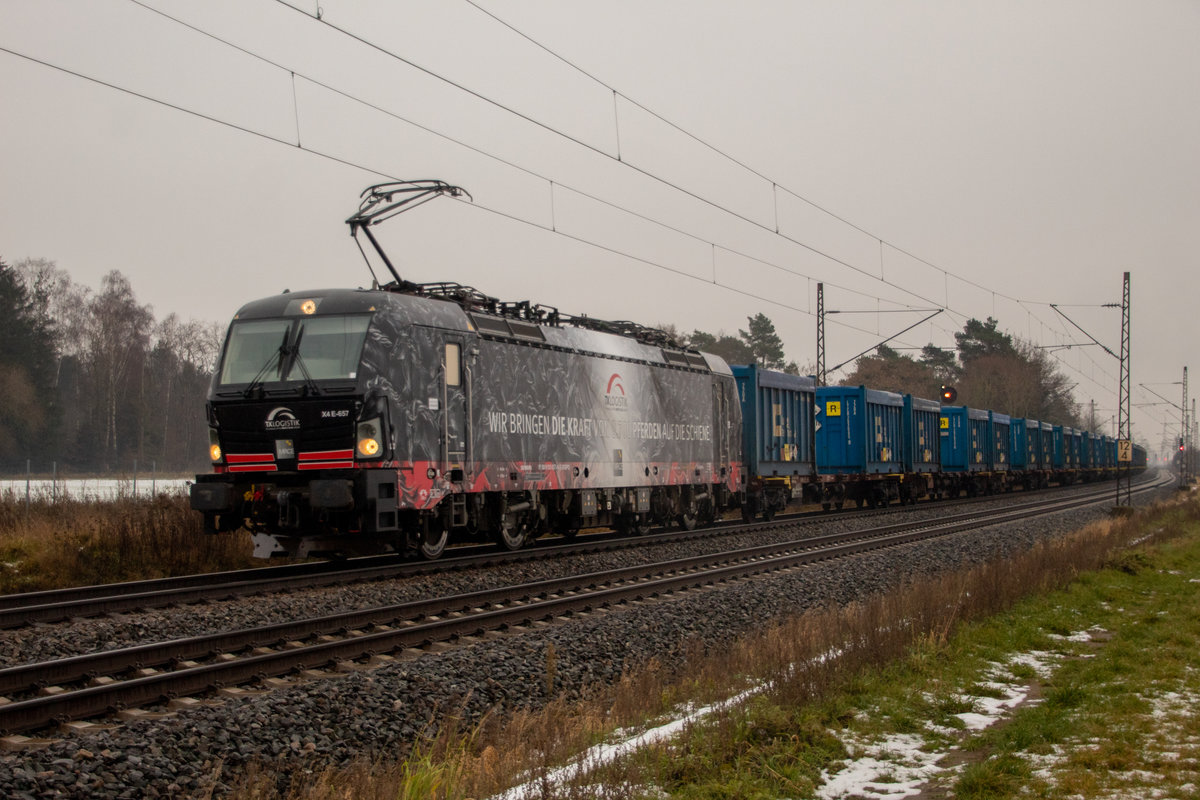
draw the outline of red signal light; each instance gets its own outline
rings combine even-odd
[[[943,385],[941,388],[941,398],[943,403],[953,403],[957,397],[957,392],[955,388],[951,386],[947,386]]]

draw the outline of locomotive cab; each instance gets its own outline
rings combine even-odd
[[[336,554],[386,552],[403,548],[396,458],[440,466],[461,456],[465,408],[461,376],[466,330],[419,329],[412,321],[430,322],[428,309],[413,307],[412,298],[375,291],[332,290],[297,295],[287,294],[252,303],[240,310],[231,324],[209,395],[210,453],[214,474],[200,475],[191,489],[191,507],[203,513],[205,529],[213,533],[247,527],[254,534],[255,556]],[[448,338],[456,339],[442,349],[441,369],[417,375],[415,350],[433,348]],[[422,409],[396,407],[397,385],[410,387],[427,401]],[[436,452],[444,441],[447,452]]]

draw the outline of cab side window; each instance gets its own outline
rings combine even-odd
[[[445,377],[447,386],[457,386],[461,385],[461,346],[457,343],[447,343],[445,346]]]

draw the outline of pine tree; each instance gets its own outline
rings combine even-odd
[[[32,456],[46,425],[51,398],[54,363],[53,337],[46,321],[37,314],[27,289],[15,270],[0,259],[0,394],[4,399],[0,404],[0,463],[18,467],[24,459]]]
[[[749,331],[739,330],[739,335],[748,346],[756,362],[763,366],[773,369],[782,369],[785,365],[785,355],[782,341],[776,332],[774,325],[766,315],[759,313],[752,317],[748,317],[748,323]]]

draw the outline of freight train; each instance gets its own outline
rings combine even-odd
[[[746,476],[741,494],[743,517],[750,518],[759,513],[769,518],[795,500],[818,503],[826,510],[852,502],[859,507],[993,493],[1115,478],[1120,464],[1118,442],[1111,437],[1035,419],[1017,418],[995,411],[943,404],[914,396],[851,386],[817,387],[812,377],[783,374],[752,366],[733,366],[743,417]],[[1141,471],[1146,468],[1146,450],[1137,444],[1131,448],[1130,469]]]
[[[661,524],[692,528],[740,506],[744,518],[770,517],[798,498],[840,508],[848,501],[869,505],[1095,479],[1116,474],[1116,442],[1066,427],[858,387],[817,387],[812,379],[747,366],[729,367],[721,358],[680,346],[663,332],[629,323],[570,316],[539,304],[504,302],[457,283],[414,284],[401,279],[368,229],[412,202],[462,191],[434,181],[370,186],[350,228],[365,232],[396,279],[381,288],[289,292],[252,302],[239,309],[229,328],[207,400],[212,472],[196,476],[189,498],[210,533],[250,530],[257,555],[336,556],[402,551],[436,559],[451,542],[491,540],[511,550],[550,530],[570,537],[582,528],[603,526],[636,533]]]

